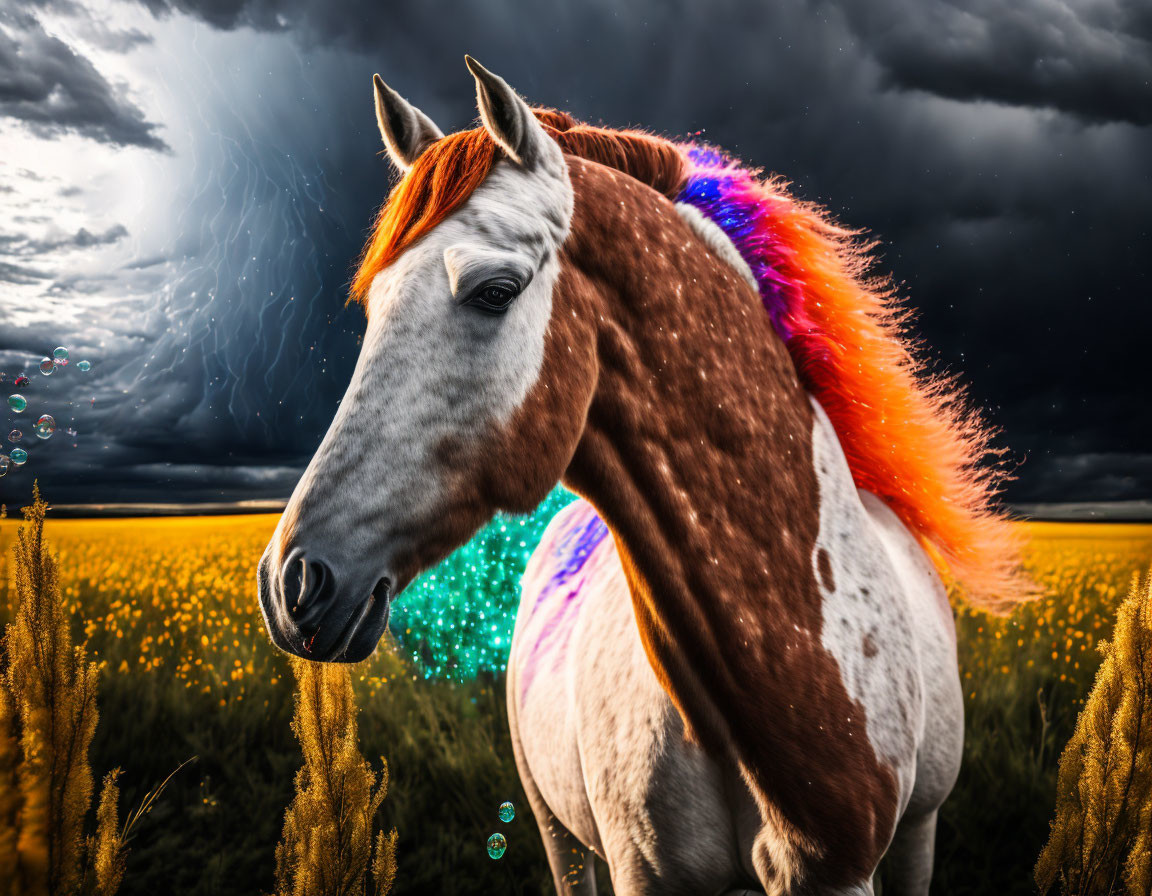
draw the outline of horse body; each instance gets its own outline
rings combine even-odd
[[[593,504],[611,532],[618,557],[593,587],[605,618],[620,619],[603,605],[619,594],[622,574],[635,619],[630,633],[611,638],[598,613],[570,607],[558,621],[543,610],[556,597],[527,589],[523,624],[530,630],[538,602],[547,636],[537,643],[520,631],[511,660],[513,722],[522,741],[525,778],[536,781],[540,726],[548,749],[568,737],[567,762],[547,769],[539,789],[545,811],[550,787],[577,821],[576,840],[599,833],[617,890],[625,894],[719,886],[733,871],[722,862],[711,881],[713,856],[724,854],[740,873],[727,884],[750,878],[765,892],[865,892],[912,793],[924,716],[925,682],[918,654],[948,643],[935,580],[916,581],[905,558],[898,567],[863,505],[831,424],[800,383],[788,352],[761,307],[748,269],[699,218],[601,166],[570,160],[575,203],[555,298],[562,308],[589,301],[604,324],[598,348],[598,387],[564,480]],[[653,785],[693,775],[660,775],[622,801],[622,792],[658,773],[661,763],[685,770],[706,761],[709,770],[685,796],[687,826],[726,811],[732,821],[708,827],[726,845],[687,853],[702,881],[687,873],[666,813],[647,808]],[[621,659],[605,663],[598,679],[577,656],[583,644],[619,643],[634,661],[637,640],[648,663],[645,683],[613,681]],[[615,781],[616,747],[601,748],[610,730],[630,741],[648,731],[650,741],[634,753],[632,777],[580,808],[579,781]],[[565,705],[543,679],[578,680],[587,675],[579,701]],[[633,694],[648,696],[635,718],[615,719],[606,707]],[[962,719],[948,699],[949,750],[959,743]],[[586,631],[566,637],[556,633],[575,623],[577,609]],[[543,688],[541,719],[529,701],[535,687]],[[555,325],[549,337],[561,346],[573,338]],[[552,667],[547,662],[562,643],[568,646]],[[681,720],[668,726],[669,705]]]
[[[484,127],[448,136],[376,79],[377,117],[389,154],[405,176],[384,207],[352,288],[369,313],[363,349],[341,408],[290,501],[257,571],[261,608],[275,644],[301,657],[346,663],[367,657],[386,628],[390,602],[414,577],[468,539],[496,510],[527,512],[560,480],[585,499],[559,514],[529,566],[509,664],[509,712],[517,760],[561,893],[592,893],[591,853],[607,859],[616,893],[721,893],[748,886],[766,894],[866,894],[887,851],[899,893],[927,892],[937,809],[955,781],[963,735],[952,613],[924,544],[931,545],[987,605],[1008,603],[1017,592],[1014,546],[990,500],[996,477],[977,466],[988,435],[957,409],[951,384],[929,379],[906,350],[899,314],[863,275],[863,256],[844,231],[719,154],[641,134],[584,126],[559,113],[531,109],[507,84],[469,59]]]

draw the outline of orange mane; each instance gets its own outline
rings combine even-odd
[[[689,144],[680,145],[642,132],[599,128],[579,123],[564,113],[538,108],[537,117],[565,152],[620,170],[671,198],[692,202],[726,231],[756,275],[765,305],[789,349],[803,383],[825,409],[842,443],[856,485],[881,497],[929,551],[942,574],[976,606],[1002,612],[1036,593],[1020,566],[1021,536],[994,501],[1008,475],[995,463],[988,463],[992,433],[968,404],[956,379],[931,375],[915,352],[915,343],[907,331],[908,314],[885,281],[868,276],[873,245],[833,223],[821,208],[792,198],[779,180],[768,180],[717,153]],[[443,137],[422,154],[382,207],[352,286],[352,296],[363,302],[374,277],[412,244],[460,206],[484,180],[501,154],[483,127]],[[733,194],[744,216],[736,234],[730,221]],[[711,189],[725,176],[729,194],[699,192],[701,183]]]
[[[838,435],[857,486],[880,497],[921,541],[950,585],[958,587],[970,603],[993,612],[1006,612],[1036,592],[1021,566],[1022,535],[995,500],[1008,476],[990,442],[995,434],[969,404],[965,390],[954,376],[933,375],[918,355],[916,340],[908,333],[909,312],[902,306],[887,279],[868,276],[873,244],[831,222],[822,209],[790,197],[779,180],[760,183],[764,196],[772,196],[768,227],[787,250],[776,266],[780,277],[802,285],[802,305],[791,322],[798,326],[786,342],[803,382],[825,410]]]

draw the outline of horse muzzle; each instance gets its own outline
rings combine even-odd
[[[298,547],[291,550],[277,570],[270,545],[258,565],[258,595],[267,630],[274,644],[281,650],[302,658],[322,662],[358,662],[371,655],[386,630],[394,591],[392,576],[382,575],[357,583],[352,575],[342,580],[328,563]]]

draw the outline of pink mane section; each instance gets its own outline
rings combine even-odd
[[[791,198],[781,180],[767,179],[708,147],[681,145],[689,177],[678,199],[693,205],[724,230],[753,271],[767,312],[787,346],[804,385],[823,407],[838,434],[857,486],[881,497],[927,548],[947,581],[959,587],[972,605],[1003,612],[1035,592],[1020,565],[1021,536],[995,501],[1006,477],[989,445],[992,434],[966,403],[964,392],[953,378],[931,375],[913,353],[914,342],[906,330],[907,317],[887,282],[867,276],[872,245],[834,224],[819,207]]]

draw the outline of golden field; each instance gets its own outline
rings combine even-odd
[[[142,863],[189,862],[188,880],[200,880],[206,872],[187,853],[207,849],[222,869],[196,892],[254,892],[264,880],[298,758],[288,728],[292,686],[287,664],[265,637],[255,596],[254,569],[278,518],[264,515],[142,519],[49,520],[45,536],[59,556],[64,594],[103,669],[106,696],[94,762],[138,769],[141,790],[193,753],[202,757],[199,779],[172,793],[175,831],[141,838],[124,892],[156,883]],[[968,712],[965,768],[941,819],[937,883],[945,892],[1031,893],[1030,870],[1046,834],[1054,796],[1055,764],[1098,665],[1097,643],[1110,635],[1115,607],[1152,560],[1152,524],[1027,523],[1028,561],[1045,597],[1002,619],[959,610],[960,661]],[[481,851],[492,823],[486,805],[507,797],[524,806],[506,738],[500,675],[492,672],[462,683],[428,681],[408,662],[383,649],[354,673],[363,713],[361,733],[366,755],[387,755],[395,773],[385,812],[400,831],[398,893],[421,892],[452,869],[467,870],[447,892],[534,892],[547,875],[528,808],[519,813],[506,859],[494,864]],[[252,812],[258,803],[261,823],[237,857],[228,855],[229,844],[211,845],[229,814]],[[7,558],[18,520],[0,521],[0,593],[6,593]],[[180,843],[177,817],[198,819],[196,847]],[[488,592],[489,599],[513,607],[517,595]],[[243,788],[232,777],[244,762]]]
[[[282,673],[269,668],[270,657],[254,597],[254,567],[276,523],[276,515],[48,521],[44,536],[59,557],[63,594],[76,615],[84,620],[84,633],[109,674],[163,675],[196,690],[218,692],[223,700],[245,698],[246,680],[257,674],[273,677]],[[7,520],[0,532],[0,543],[6,550],[15,530],[15,520]]]
[[[218,694],[221,700],[242,701],[252,677],[275,680],[283,672],[264,634],[255,596],[254,568],[278,520],[275,514],[206,517],[49,520],[45,534],[59,556],[64,593],[97,653],[118,674],[160,674],[177,679],[186,687]],[[1027,561],[1046,597],[1002,620],[961,608],[960,633],[963,672],[967,692],[997,677],[1037,669],[1059,681],[1082,681],[1095,667],[1095,644],[1110,631],[1113,607],[1126,593],[1133,575],[1145,571],[1152,560],[1152,524],[1027,522],[1018,524],[1027,530],[1030,546]],[[17,520],[0,523],[0,548],[6,558]],[[5,563],[0,563],[0,593],[6,593]]]

